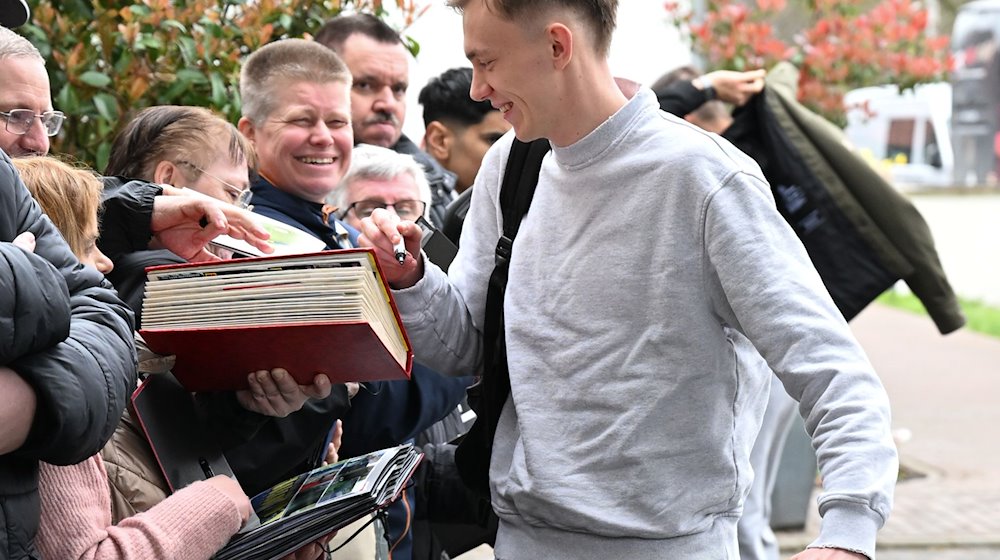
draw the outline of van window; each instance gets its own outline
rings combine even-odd
[[[912,118],[890,119],[886,151],[886,158],[891,161],[898,163],[906,163],[912,161],[913,139],[915,127],[915,119]]]
[[[943,164],[939,146],[935,134],[934,128],[930,121],[924,121],[924,157],[925,163],[937,168],[942,168]]]

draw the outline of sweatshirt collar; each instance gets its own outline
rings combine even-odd
[[[560,148],[553,146],[553,154],[559,166],[568,169],[582,168],[600,162],[606,154],[614,148],[642,118],[648,118],[648,114],[659,109],[655,95],[652,91],[633,82],[618,80],[619,86],[629,99],[627,103],[603,123],[574,144]]]

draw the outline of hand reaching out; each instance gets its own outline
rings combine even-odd
[[[764,69],[742,72],[723,70],[711,72],[702,76],[701,80],[707,81],[714,88],[719,99],[737,106],[742,106],[754,95],[763,89],[766,73]]]
[[[154,235],[154,242],[150,246],[165,248],[191,262],[220,259],[206,250],[206,245],[218,235],[226,234],[234,238],[244,240],[267,254],[274,250],[266,241],[269,237],[268,233],[255,223],[251,213],[188,189],[164,188],[163,194],[154,198],[152,218],[150,226]]]
[[[359,245],[363,247],[373,247],[383,273],[390,286],[395,289],[402,289],[414,285],[423,275],[423,260],[421,256],[422,229],[413,221],[401,221],[394,213],[384,209],[376,209],[370,216],[362,220]],[[393,245],[401,238],[405,243],[407,254],[402,265],[397,261]]]
[[[251,507],[250,501],[241,487],[238,481],[225,475],[218,475],[208,479],[206,482],[233,500],[236,504],[243,524],[249,519]]]

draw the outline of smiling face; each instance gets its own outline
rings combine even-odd
[[[409,82],[407,50],[402,43],[383,43],[361,33],[354,33],[344,41],[341,54],[343,60],[350,70],[353,77],[351,93],[351,108],[356,142],[389,148],[396,144],[401,135],[406,110],[405,97]]]
[[[349,167],[353,138],[351,125],[349,88],[346,83],[334,82],[319,84],[308,82],[300,82],[282,87],[275,92],[274,109],[263,122],[255,124],[245,117],[239,123],[240,130],[253,142],[258,156],[260,173],[280,189],[307,200],[321,203],[328,194],[333,191]]]
[[[559,101],[551,80],[553,68],[547,41],[542,30],[524,30],[516,23],[503,19],[488,9],[485,2],[471,2],[463,10],[463,23],[466,54],[473,67],[473,79],[470,94],[474,100],[487,100],[502,113],[503,119],[512,125],[519,140],[528,141],[548,136],[557,121],[555,110]]]

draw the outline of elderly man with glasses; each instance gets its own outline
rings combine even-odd
[[[58,134],[65,118],[63,113],[53,110],[50,91],[50,83],[45,67],[45,61],[35,46],[23,37],[4,27],[0,27],[0,74],[4,80],[4,87],[0,89],[0,116],[4,125],[0,130],[0,148],[13,157],[47,154],[51,145],[49,138]]]
[[[412,156],[398,153],[386,148],[362,144],[355,147],[350,168],[338,187],[328,198],[328,202],[337,208],[337,215],[350,226],[358,228],[363,218],[369,217],[376,208],[388,208],[403,220],[416,221],[422,217],[426,219],[431,195],[427,180],[420,166]]]

